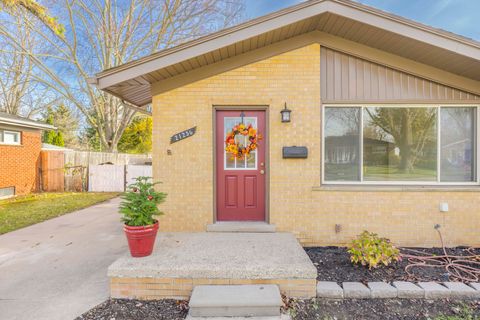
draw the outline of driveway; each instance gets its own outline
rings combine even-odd
[[[0,236],[0,319],[32,319],[65,320],[72,319],[105,300],[109,297],[107,269],[111,263],[128,250],[119,215],[117,210],[120,200],[116,198],[103,203]]]

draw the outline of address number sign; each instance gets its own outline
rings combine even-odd
[[[192,127],[194,128],[191,128],[175,134],[171,137],[170,142],[171,144],[187,138],[193,136],[196,132],[196,127]]]

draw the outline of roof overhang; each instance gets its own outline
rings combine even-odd
[[[151,55],[99,73],[92,80],[98,87],[140,108],[152,102],[151,85],[178,77],[199,69],[282,42],[307,34],[327,34],[407,59],[417,63],[426,65],[452,75],[451,83],[446,83],[455,87],[455,77],[467,78],[467,87],[460,88],[480,95],[480,43],[442,30],[436,29],[348,0],[312,0],[244,23]],[[311,36],[313,42],[322,42]]]
[[[58,129],[54,126],[41,122],[25,119],[26,120],[19,119],[5,118],[1,116],[0,117],[0,124],[12,126],[15,126],[27,128],[45,130],[55,130]]]

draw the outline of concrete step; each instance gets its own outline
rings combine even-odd
[[[275,233],[276,229],[275,225],[264,222],[259,222],[248,221],[244,222],[215,222],[217,223],[207,225],[207,232],[233,232],[254,233]]]
[[[194,287],[189,304],[189,316],[194,317],[280,317],[280,308],[283,304],[278,286],[274,285],[202,285]]]

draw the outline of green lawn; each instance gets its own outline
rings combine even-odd
[[[415,169],[409,173],[402,172],[396,167],[392,166],[390,167],[377,165],[379,166],[364,166],[364,180],[367,181],[432,181],[436,181],[436,169],[413,168]]]
[[[363,170],[364,168],[363,176],[365,181],[436,181],[437,177],[436,169],[415,168],[412,172],[405,173],[400,171],[397,167],[382,166],[378,165],[374,166],[370,166],[364,165]],[[326,164],[325,169],[326,179],[333,181],[357,181],[359,178],[358,165],[346,164]]]
[[[116,197],[119,193],[78,193],[66,192],[64,193],[50,193],[32,194],[4,200],[0,200],[0,234],[2,234],[21,228],[47,220],[73,211],[84,208],[103,201]]]

